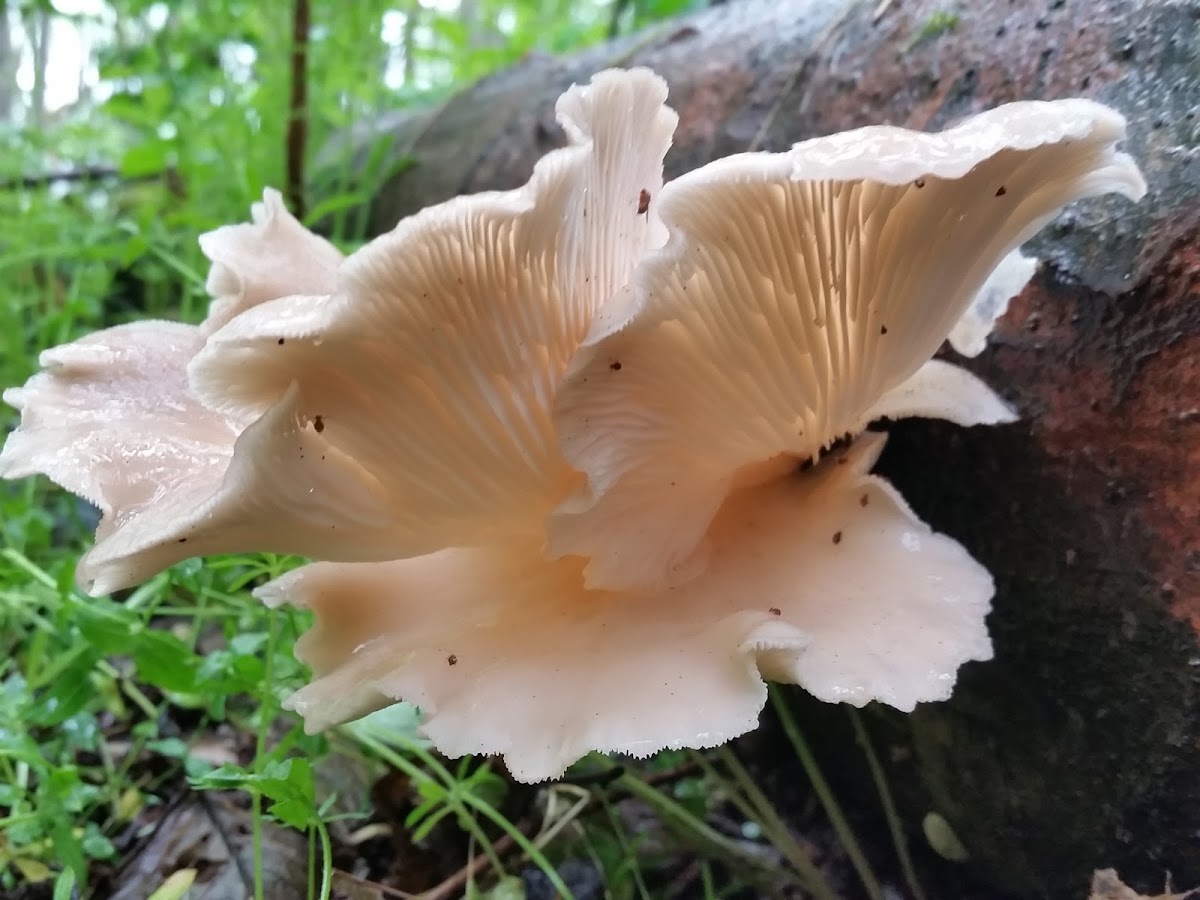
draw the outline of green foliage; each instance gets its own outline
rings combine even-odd
[[[934,40],[953,30],[958,26],[960,19],[958,13],[947,10],[940,10],[933,13],[916,32],[906,46],[905,50],[907,51],[924,42]]]
[[[226,764],[211,772],[191,779],[192,786],[200,789],[219,790],[245,790],[272,800],[267,812],[281,822],[293,828],[302,829],[315,825],[322,820],[317,806],[312,771],[306,759],[289,758],[284,760],[272,760],[255,771],[249,771],[237,766]]]
[[[271,634],[262,632],[281,619],[291,639],[300,621],[298,617],[271,618],[215,586],[218,579],[201,567],[153,582],[120,602],[80,596],[69,587],[70,559],[62,556],[53,570],[41,568],[16,548],[0,550],[0,617],[6,644],[6,662],[0,669],[0,807],[4,807],[0,883],[11,888],[23,866],[17,861],[56,862],[71,869],[79,883],[87,883],[88,861],[110,859],[115,853],[108,835],[127,822],[145,805],[159,802],[154,789],[164,776],[143,774],[147,761],[157,756],[170,763],[166,776],[177,769],[197,774],[208,766],[190,756],[185,739],[160,733],[171,707],[200,713],[200,731],[222,722],[240,723],[257,717],[279,688],[300,683],[303,675],[290,653],[290,642],[277,642],[263,658]],[[247,561],[246,569],[269,575],[282,571],[280,560]],[[221,648],[202,656],[195,648],[202,633]],[[121,722],[122,737],[116,741],[106,739],[106,722]],[[272,666],[280,682],[263,684],[264,667]],[[167,606],[186,599],[190,606]]]

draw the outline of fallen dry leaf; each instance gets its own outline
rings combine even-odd
[[[172,874],[181,869],[195,869],[196,875],[188,894],[189,900],[239,900],[252,895],[254,860],[249,813],[217,794],[191,796],[165,816],[155,829],[152,837],[115,877],[113,900],[142,900],[150,895]],[[293,900],[307,895],[308,852],[307,841],[301,834],[264,822],[262,830],[262,859],[265,896],[271,900]]]

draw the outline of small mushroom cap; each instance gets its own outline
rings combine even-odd
[[[281,477],[296,477],[309,486],[335,491],[350,511],[338,513],[368,533],[380,514],[373,483],[353,462],[323,443],[309,421],[297,413],[295,390],[258,421],[210,410],[189,392],[185,365],[205,339],[197,327],[165,322],[144,322],[107,329],[42,354],[44,369],[21,388],[5,392],[4,400],[22,411],[21,423],[0,452],[0,477],[17,478],[41,473],[102,510],[96,545],[79,561],[76,576],[83,590],[99,595],[140,582],[186,557],[259,547],[265,534],[315,553],[322,545],[305,525],[332,518],[321,497],[278,482]],[[282,436],[288,437],[304,465],[284,473],[262,446]],[[271,483],[276,491],[262,498],[243,488],[246,484]]]
[[[252,205],[250,223],[224,226],[199,237],[201,249],[212,263],[205,287],[213,300],[202,328],[206,336],[224,325],[236,316],[261,303],[292,294],[329,294],[336,288],[337,269],[344,257],[329,241],[309,231],[291,215],[278,191],[266,188],[261,202]]]
[[[1113,148],[1125,131],[1120,115],[1088,100],[1018,103],[989,111],[939,135],[878,126],[805,142],[782,154],[746,154],[717,161],[665,185],[658,204],[670,241],[641,264],[631,286],[602,311],[558,394],[558,428],[567,459],[587,476],[587,485],[561,504],[548,527],[551,554],[588,556],[588,584],[616,589],[678,582],[703,568],[700,540],[727,493],[758,465],[783,453],[804,460],[816,457],[838,437],[861,429],[873,414],[915,413],[959,419],[976,417],[963,406],[967,389],[993,420],[1003,418],[1000,401],[981,397],[979,384],[938,366],[911,382],[949,334],[1000,261],[1071,200],[1112,191],[1139,197],[1145,186],[1131,159]],[[937,388],[929,397],[912,397],[913,386]]]
[[[203,404],[190,388],[186,368],[211,331],[256,305],[284,295],[333,286],[341,254],[322,239],[308,232],[283,209],[278,193],[268,190],[252,210],[253,223],[222,228],[200,239],[213,264],[207,284],[214,297],[208,318],[199,327],[151,320],[105,330],[42,353],[43,372],[34,375],[23,388],[7,391],[3,399],[21,411],[21,425],[9,436],[0,455],[0,477],[15,478],[41,473],[102,510],[96,544],[77,567],[77,579],[88,592],[105,593],[137,582],[178,561],[194,555],[256,546],[263,515],[287,517],[288,510],[261,504],[240,490],[240,478],[257,467],[270,469],[269,461],[243,459],[231,466],[236,445],[249,452],[263,437],[263,424],[246,431],[256,417],[235,410],[217,411]],[[295,416],[282,405],[271,421],[281,433],[296,433]]]
[[[299,392],[293,389],[277,404],[243,430],[233,444],[227,466],[221,475],[192,471],[187,504],[156,502],[119,534],[97,544],[80,562],[76,578],[85,591],[98,596],[141,581],[187,557],[278,548],[301,555],[319,557],[331,541],[338,541],[339,528],[358,537],[357,559],[373,559],[385,551],[385,544],[370,539],[387,534],[383,526],[387,513],[372,478],[354,461],[324,439],[314,421],[299,409]],[[275,454],[278,445],[285,442],[293,455],[285,466]]]
[[[1039,264],[1035,258],[1025,256],[1018,250],[1010,253],[999,263],[963,315],[949,333],[948,340],[957,353],[970,357],[978,356],[986,347],[987,337],[991,333],[995,323],[1007,310],[1010,300],[1018,295],[1030,281]]]
[[[872,422],[881,419],[938,418],[963,426],[1008,424],[1017,420],[1016,411],[979,378],[963,368],[935,358],[924,364],[915,374],[883,394],[848,431],[856,434]]]
[[[5,392],[3,400],[21,411],[21,424],[8,438],[0,454],[0,478],[20,478],[40,473],[101,509],[96,551],[123,542],[147,520],[163,523],[188,514],[207,497],[227,469],[240,423],[201,405],[187,393],[185,363],[204,342],[197,327],[168,322],[148,321],[107,329],[44,352],[40,360],[44,371],[33,376],[24,387]],[[173,554],[172,562],[192,554],[186,550]],[[89,565],[86,559],[79,566],[85,573]]]
[[[550,414],[560,378],[601,304],[627,281],[646,248],[662,241],[658,219],[637,213],[643,190],[657,195],[676,117],[665,105],[666,83],[646,70],[599,73],[589,85],[567,90],[556,107],[571,144],[542,158],[527,185],[516,191],[462,197],[418,213],[350,257],[341,270],[337,295],[328,303],[295,298],[266,303],[237,317],[213,336],[191,367],[193,389],[212,406],[245,415],[262,415],[294,386],[298,414],[323,423],[323,441],[356,463],[372,482],[383,514],[368,535],[336,512],[345,506],[334,481],[312,486],[333,518],[309,523],[322,542],[323,559],[397,558],[521,535],[540,536],[546,515],[579,478],[562,459]],[[282,433],[257,451],[272,459],[280,477],[241,486],[265,503],[283,506],[299,482],[301,461],[290,435]],[[265,532],[261,543],[279,550],[298,551]]]
[[[314,668],[315,680],[287,701],[316,731],[400,699],[416,703],[427,716],[423,731],[447,755],[503,753],[509,770],[523,782],[551,778],[591,750],[646,756],[661,749],[714,746],[755,727],[766,696],[764,677],[798,683],[824,700],[862,705],[876,699],[902,709],[948,696],[962,662],[990,658],[991,648],[984,622],[993,588],[991,578],[958,544],[921,524],[889,485],[867,474],[883,439],[869,434],[804,474],[735,492],[712,525],[710,565],[703,574],[677,590],[615,594],[585,588],[578,558],[546,563],[535,544],[452,550],[410,560],[367,565],[319,564],[300,569],[258,591],[269,603],[289,602],[316,610],[316,624],[297,649]]]

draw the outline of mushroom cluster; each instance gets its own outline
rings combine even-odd
[[[270,190],[247,223],[204,235],[213,305],[201,326],[149,320],[105,330],[43,353],[43,371],[4,396],[22,415],[0,454],[0,476],[44,474],[103,510],[94,545],[77,567],[81,587],[95,595],[131,585],[189,556],[260,550],[318,559],[257,591],[261,600],[312,608],[316,623],[296,648],[315,676],[288,703],[318,730],[402,699],[421,707],[424,732],[444,754],[501,753],[517,779],[552,778],[592,749],[644,756],[664,748],[713,746],[755,727],[770,679],[799,684],[824,701],[885,702],[901,709],[947,697],[963,662],[988,659],[992,578],[960,545],[923,524],[888,483],[870,474],[885,438],[865,428],[877,419],[930,415],[966,425],[1011,421],[1014,412],[975,376],[933,356],[945,339],[977,353],[993,318],[1033,270],[1014,250],[1070,201],[1113,191],[1137,199],[1145,189],[1134,162],[1114,149],[1125,127],[1117,113],[1085,99],[1007,104],[936,135],[876,126],[804,142],[783,153],[740,153],[663,184],[663,163],[676,123],[663,81],[648,70],[606,71],[564,93],[556,108],[568,145],[546,154],[522,189],[466,196],[423,210],[347,257],[293,219]]]

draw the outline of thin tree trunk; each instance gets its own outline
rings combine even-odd
[[[631,0],[613,0],[608,31],[608,36],[610,40],[615,38],[619,35],[621,26],[621,20],[626,11],[631,7]]]
[[[0,0],[0,122],[7,123],[12,120],[17,95],[16,72],[20,60],[13,43],[12,25],[8,0]]]
[[[419,2],[412,2],[405,14],[405,19],[402,42],[404,82],[406,88],[411,89],[415,81],[416,65],[416,40],[415,36],[421,8]]]
[[[294,0],[291,58],[289,114],[286,132],[286,192],[291,212],[298,218],[304,218],[306,208],[305,185],[305,167],[307,148],[308,110],[308,47],[311,18],[309,0]]]
[[[45,127],[46,107],[45,101],[47,72],[48,67],[51,31],[51,13],[46,7],[40,6],[33,12],[33,22],[30,31],[34,80],[31,93],[31,120],[34,128],[40,130]]]
[[[466,35],[466,45],[469,50],[474,50],[481,46],[483,37],[481,31],[480,12],[478,0],[461,0],[458,13],[458,17],[464,28]]]

